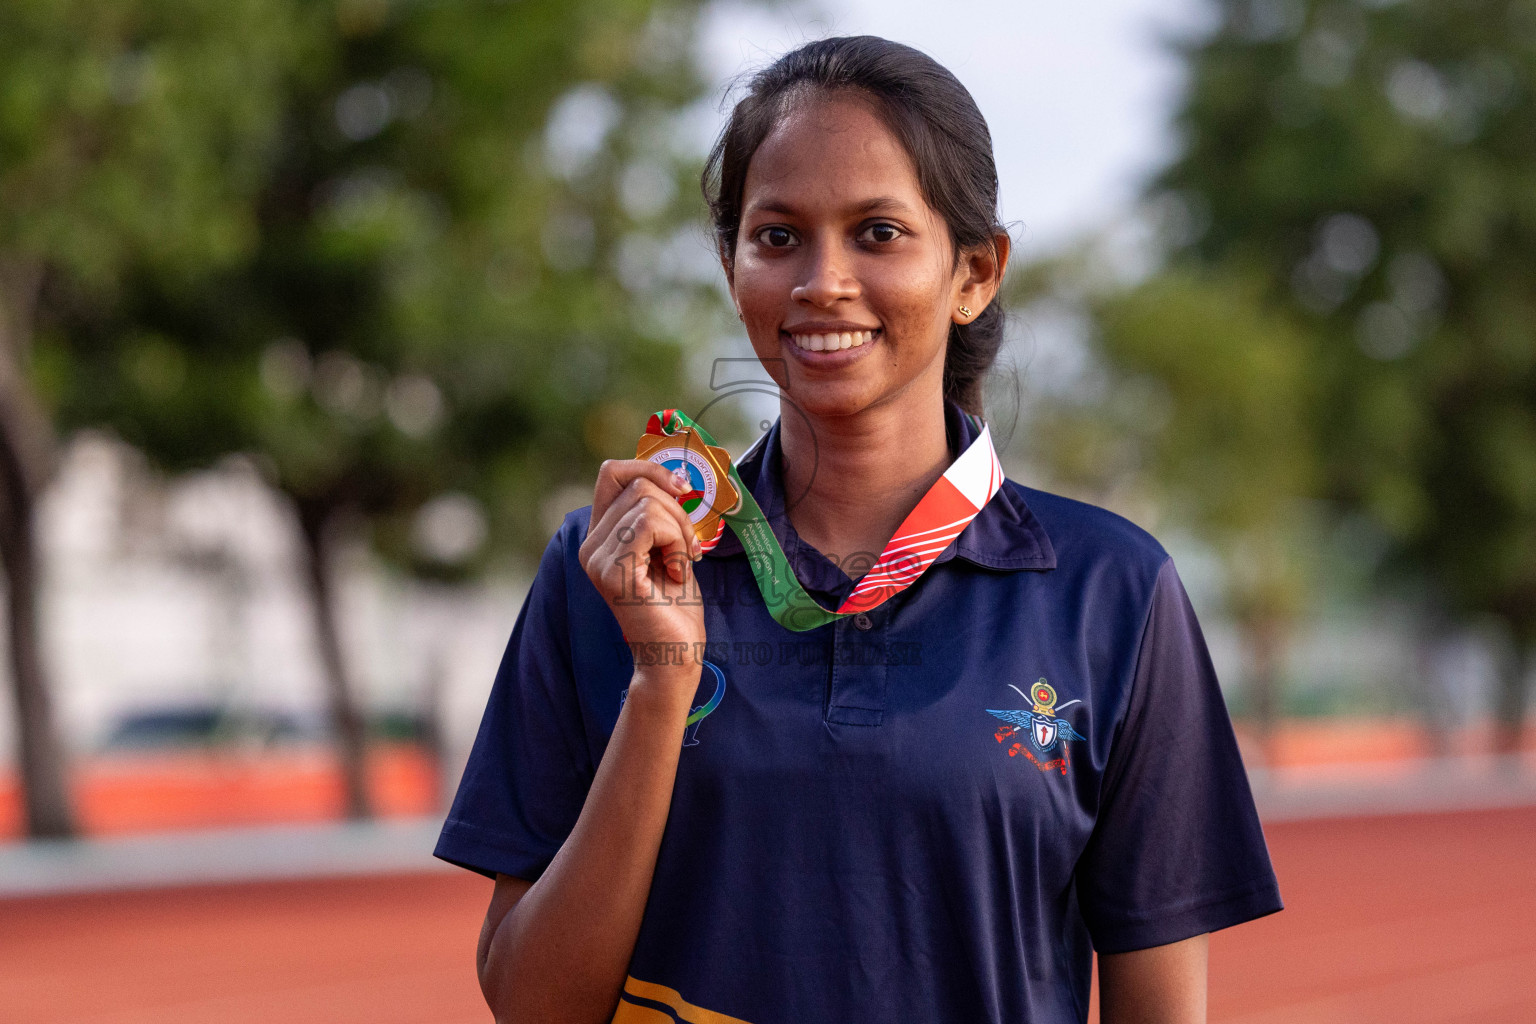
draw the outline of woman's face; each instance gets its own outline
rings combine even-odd
[[[747,169],[734,267],[726,266],[732,292],[754,349],[772,377],[802,409],[814,415],[846,416],[905,396],[923,404],[941,394],[944,357],[950,323],[975,318],[996,288],[975,290],[976,259],[962,260],[957,268],[947,226],[923,198],[911,158],[863,96],[843,93],[798,104],[757,149]],[[957,312],[961,304],[971,307],[971,318]]]

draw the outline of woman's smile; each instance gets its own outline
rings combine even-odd
[[[863,328],[845,323],[809,323],[796,325],[780,330],[781,340],[792,355],[808,366],[831,369],[846,366],[866,356],[876,345],[883,333],[881,328]]]

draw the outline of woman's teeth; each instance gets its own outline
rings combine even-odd
[[[876,331],[860,331],[829,334],[792,334],[791,337],[798,348],[811,351],[830,351],[858,347],[873,341]]]

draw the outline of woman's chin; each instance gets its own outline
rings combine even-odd
[[[799,410],[809,416],[819,418],[839,418],[855,415],[875,404],[879,397],[878,390],[870,381],[847,380],[806,379],[792,372],[788,388],[783,389],[783,396]]]

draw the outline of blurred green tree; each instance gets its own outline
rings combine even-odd
[[[59,397],[35,346],[53,296],[66,287],[102,303],[116,300],[129,265],[151,268],[171,281],[246,256],[256,233],[250,202],[278,120],[278,74],[292,62],[291,6],[281,0],[234,0],[214,6],[189,0],[12,0],[0,7],[0,431],[0,557],[5,573],[9,660],[18,720],[20,774],[30,835],[67,836],[75,829],[66,787],[63,754],[52,720],[46,663],[38,639],[38,558],[33,534],[36,499],[53,474],[58,437],[52,417]]]
[[[252,207],[254,244],[239,263],[187,281],[145,268],[124,300],[108,308],[83,303],[64,313],[52,342],[66,423],[107,425],[170,470],[201,466],[234,451],[252,453],[293,508],[352,816],[371,813],[365,777],[366,728],[342,645],[336,603],[337,544],[359,538],[413,573],[455,581],[500,554],[537,555],[563,488],[589,486],[598,459],[628,454],[650,409],[683,401],[684,352],[721,325],[710,246],[685,185],[697,172],[697,146],[686,137],[689,116],[706,86],[693,61],[696,0],[543,0],[431,3],[340,0],[305,5],[299,20],[305,49],[285,72],[281,140]]]
[[[1226,3],[1219,32],[1190,51],[1193,80],[1181,120],[1187,147],[1160,182],[1194,221],[1180,254],[1201,263],[1253,266],[1267,277],[1273,297],[1310,320],[1315,364],[1326,391],[1323,426],[1332,493],[1370,516],[1392,545],[1388,566],[1427,582],[1454,614],[1488,613],[1505,621],[1527,656],[1505,672],[1498,709],[1506,747],[1517,739],[1536,642],[1536,262],[1536,177],[1536,4],[1504,0],[1410,1],[1386,6],[1319,0],[1271,15],[1258,3]]]
[[[1308,577],[1308,499],[1316,495],[1317,465],[1306,373],[1308,350],[1305,337],[1283,317],[1266,308],[1256,287],[1207,275],[1166,274],[1126,294],[1107,298],[1098,309],[1102,345],[1115,365],[1130,376],[1132,387],[1150,389],[1141,403],[1153,429],[1146,446],[1150,476],[1158,481],[1174,516],[1208,540],[1223,555],[1225,599],[1247,647],[1251,711],[1264,742],[1268,740],[1277,716],[1280,667],[1292,624],[1304,608]]]
[[[1219,0],[1212,32],[1181,44],[1190,76],[1178,118],[1179,153],[1151,189],[1166,233],[1170,274],[1206,273],[1258,280],[1263,304],[1299,325],[1310,344],[1302,362],[1318,390],[1314,406],[1326,493],[1343,509],[1363,514],[1381,540],[1383,577],[1408,581],[1453,616],[1490,615],[1505,623],[1525,656],[1505,670],[1497,710],[1505,749],[1518,742],[1529,678],[1536,665],[1536,4],[1526,0]]]

